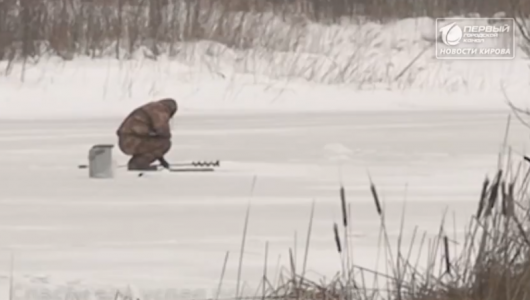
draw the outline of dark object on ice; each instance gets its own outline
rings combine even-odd
[[[179,108],[175,100],[169,98],[153,102],[148,103],[136,109],[127,116],[117,131],[119,148],[124,154],[132,156],[128,164],[128,170],[143,170],[151,167],[152,163],[158,160],[163,166],[170,166],[164,158],[171,148],[171,129],[169,123]]]
[[[524,160],[528,162],[530,162],[530,158],[528,156],[524,156]]]
[[[170,168],[170,164],[162,157],[158,159],[160,160],[159,161],[162,167],[166,168],[164,169],[168,169]]]
[[[170,167],[172,168],[168,168],[167,171],[174,172],[212,172],[216,170],[214,168],[210,168],[200,167],[202,168],[196,167],[186,168]],[[147,172],[160,171],[160,169],[156,169],[152,170],[142,170],[142,172]]]
[[[212,172],[216,170],[213,168],[172,168],[168,170],[171,172]]]
[[[170,164],[171,167],[182,167],[186,166],[197,167],[219,167],[220,165],[220,161],[218,160],[214,161],[195,161],[188,163],[178,163]]]
[[[175,169],[181,170],[182,167],[189,167],[189,169],[199,170],[208,169],[212,169],[212,171],[214,167],[220,167],[220,162],[221,161],[218,160],[214,161],[194,161],[187,163],[178,163],[168,164],[169,167],[165,169]],[[148,170],[153,170],[151,171],[157,170],[158,166],[156,165],[151,165]],[[79,170],[80,169],[84,169],[88,168],[88,165],[78,165]],[[128,166],[126,165],[119,165],[118,168],[128,168]]]

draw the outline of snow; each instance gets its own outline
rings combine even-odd
[[[26,70],[24,83],[15,75],[0,78],[2,93],[0,97],[0,118],[5,119],[64,119],[120,117],[142,103],[165,97],[173,97],[178,101],[180,112],[193,113],[198,111],[215,113],[241,111],[247,112],[324,111],[360,111],[400,110],[477,109],[507,109],[506,101],[500,89],[503,83],[512,102],[526,105],[524,95],[529,83],[527,66],[519,62],[510,70],[511,61],[498,68],[484,69],[477,63],[466,61],[470,80],[483,82],[486,88],[480,91],[470,89],[458,92],[436,89],[412,89],[400,90],[388,89],[360,90],[353,85],[331,85],[320,83],[309,84],[302,81],[289,82],[275,79],[254,80],[252,75],[238,74],[226,79],[216,79],[174,61],[142,62],[140,67],[136,61],[120,63],[108,60],[80,60],[63,64],[41,63]]]
[[[242,274],[253,293],[263,271],[265,242],[270,242],[268,269],[272,278],[278,264],[288,266],[288,248],[295,248],[297,267],[301,268],[312,200],[317,204],[309,254],[308,275],[332,277],[341,267],[332,236],[332,222],[340,222],[339,185],[343,182],[352,211],[352,236],[356,263],[366,267],[375,268],[380,223],[369,192],[369,176],[375,181],[384,200],[390,239],[396,241],[406,198],[404,245],[409,244],[414,226],[434,237],[438,232],[443,212],[448,209],[447,231],[458,240],[476,207],[483,176],[494,173],[508,111],[501,84],[515,103],[526,106],[530,71],[521,50],[513,61],[443,61],[435,60],[430,19],[409,19],[386,25],[375,24],[326,26],[307,23],[296,50],[291,44],[273,51],[264,46],[237,51],[209,41],[181,45],[181,56],[174,58],[117,60],[79,58],[66,62],[47,57],[26,65],[16,64],[0,78],[0,181],[0,272],[1,298],[6,299],[12,264],[15,281],[15,299],[34,299],[57,293],[62,299],[69,287],[84,299],[113,298],[117,288],[145,298],[189,297],[189,289],[202,296],[214,296],[226,251],[231,251],[222,295],[233,296],[246,208],[251,201],[250,220]],[[179,112],[173,123],[175,130],[174,148],[168,156],[169,161],[222,160],[220,171],[209,174],[147,174],[141,178],[119,171],[114,180],[89,180],[87,171],[76,168],[85,162],[91,145],[116,142],[114,132],[124,116],[141,103],[170,96],[179,102]],[[523,125],[513,122],[508,143],[520,152],[525,152],[527,136]],[[280,39],[289,40],[286,32],[279,31],[267,41],[275,46]],[[426,52],[402,76],[398,75],[426,48]],[[115,150],[116,162],[123,165],[128,159]],[[356,65],[348,73],[335,66]],[[257,178],[256,190],[250,191],[253,178]],[[8,62],[0,62],[0,70],[6,70]]]
[[[345,186],[352,213],[352,234],[355,262],[366,267],[375,267],[379,223],[369,191],[368,171],[378,187],[384,202],[390,239],[396,240],[406,198],[404,245],[408,245],[415,225],[432,237],[437,233],[444,211],[448,210],[446,225],[449,234],[461,238],[469,217],[475,210],[482,179],[495,168],[497,154],[504,131],[506,113],[486,112],[328,112],[318,113],[295,113],[252,115],[233,114],[209,115],[182,115],[175,132],[175,147],[168,157],[169,161],[206,160],[222,160],[219,172],[199,174],[151,173],[141,177],[118,170],[115,180],[90,180],[86,170],[77,169],[77,165],[84,162],[91,144],[112,142],[119,119],[80,121],[4,121],[0,123],[0,156],[2,167],[0,198],[1,265],[6,284],[12,254],[18,292],[24,300],[37,291],[63,292],[68,288],[87,297],[96,297],[95,292],[104,291],[112,299],[117,288],[126,293],[128,284],[138,294],[171,291],[180,295],[186,289],[212,297],[218,283],[226,251],[230,251],[224,286],[226,295],[234,291],[239,252],[247,203],[251,202],[250,217],[244,260],[243,277],[254,290],[263,271],[265,242],[269,242],[269,273],[277,272],[277,260],[288,267],[288,249],[296,246],[298,269],[301,265],[312,200],[316,205],[308,266],[308,276],[324,275],[328,278],[340,269],[340,262],[333,243],[332,224],[341,220],[338,190],[341,180]],[[519,152],[525,147],[525,128],[514,122],[509,141]],[[122,165],[128,159],[115,150],[115,160]],[[252,196],[250,189],[254,176],[257,184]]]

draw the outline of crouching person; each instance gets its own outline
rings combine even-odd
[[[151,164],[158,160],[163,167],[169,168],[169,164],[164,157],[171,148],[171,134],[170,121],[177,111],[177,104],[175,100],[171,99],[163,99],[158,101],[148,103],[136,109],[129,114],[123,122],[117,131],[119,148],[123,153],[132,157],[128,163],[128,170],[153,170],[157,167]]]

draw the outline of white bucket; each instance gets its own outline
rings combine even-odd
[[[112,150],[115,145],[94,145],[89,152],[89,178],[114,178],[114,168],[112,154]]]

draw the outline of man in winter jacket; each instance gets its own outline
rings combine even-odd
[[[156,168],[152,163],[158,160],[163,167],[169,168],[169,165],[163,156],[171,149],[171,135],[170,120],[177,111],[177,102],[170,98],[148,103],[136,109],[127,116],[117,131],[119,148],[124,154],[132,156],[128,164],[128,170],[152,170]]]

